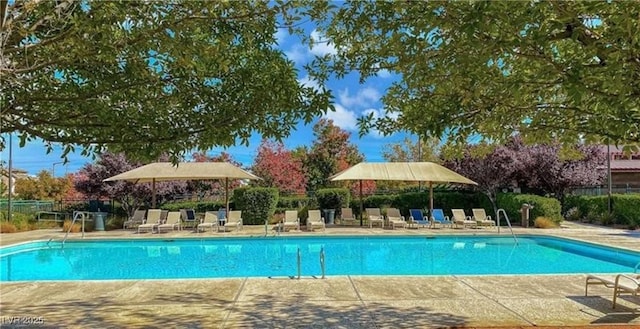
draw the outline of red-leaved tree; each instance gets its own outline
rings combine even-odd
[[[268,140],[263,140],[261,144],[258,148],[258,152],[252,167],[253,173],[262,178],[254,183],[259,186],[272,187],[278,188],[282,194],[304,194],[305,192],[307,181],[303,168],[303,163],[299,157],[294,157],[292,151],[286,149],[282,143],[278,143]]]

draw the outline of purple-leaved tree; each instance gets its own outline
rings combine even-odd
[[[498,191],[502,188],[516,185],[514,179],[521,168],[521,164],[515,151],[506,146],[499,146],[489,153],[486,150],[489,146],[485,144],[477,144],[475,145],[467,145],[463,153],[462,157],[453,158],[446,160],[443,165],[448,168],[474,181],[479,184],[475,188],[487,195],[494,209],[494,215],[497,211],[496,200]]]
[[[144,204],[150,201],[152,192],[150,183],[134,183],[125,181],[107,182],[102,181],[105,179],[123,172],[131,170],[142,165],[141,163],[131,162],[122,154],[107,153],[102,154],[94,164],[87,164],[80,171],[81,178],[75,182],[75,189],[91,198],[97,199],[108,198],[118,201],[129,216],[133,215],[134,211]],[[172,194],[183,194],[186,182],[175,182],[166,182],[156,183],[156,196],[160,204]]]

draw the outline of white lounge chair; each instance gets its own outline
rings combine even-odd
[[[594,275],[588,275],[585,282],[585,296],[588,296],[588,287],[591,285],[601,285],[613,289],[613,295],[612,308],[616,308],[616,303],[618,295],[627,294],[634,296],[640,296],[640,274],[619,274],[614,277]]]
[[[139,225],[137,232],[140,233],[144,231],[149,231],[152,233],[154,233],[157,227],[161,224],[161,220],[162,210],[160,209],[150,209],[147,211],[147,215],[143,223],[144,224]]]
[[[163,224],[158,225],[157,228],[158,233],[160,233],[164,230],[176,230],[176,229],[180,230],[181,218],[181,213],[178,211],[174,211],[172,212],[168,212],[166,220]]]
[[[395,230],[396,225],[397,226],[401,226],[399,227],[406,228],[407,223],[404,218],[401,214],[398,208],[388,208],[387,211],[387,216],[388,226]]]
[[[233,210],[228,212],[228,217],[223,226],[224,233],[225,231],[226,233],[226,228],[229,227],[235,228],[237,230],[241,230],[243,225],[242,221],[241,212],[240,210]]]
[[[210,228],[213,233],[213,231],[214,227],[218,228],[218,223],[219,221],[217,213],[212,211],[207,211],[204,217],[203,222],[198,224],[197,227],[197,232],[200,232],[200,230],[204,231],[208,228]]]
[[[341,214],[340,223],[343,225],[352,225],[357,224],[357,220],[353,214],[353,212],[351,208],[341,208]]]
[[[326,226],[324,220],[324,219],[321,215],[320,210],[309,210],[308,212],[307,225],[307,230],[312,230],[316,227],[321,227],[325,232],[326,230]]]
[[[136,210],[131,218],[127,220],[123,223],[123,229],[131,228],[135,228],[144,222],[146,213],[146,210]]]
[[[488,216],[484,208],[474,208],[473,210],[472,208],[473,217],[472,219],[476,221],[478,226],[490,226],[492,227],[496,225],[495,221],[492,220],[491,216]]]
[[[288,228],[293,228],[297,230],[300,230],[300,221],[298,215],[298,211],[296,210],[287,210],[285,211],[285,215],[284,217],[280,223],[280,231],[284,232],[285,230],[286,232]]]
[[[374,223],[379,223],[381,227],[384,227],[384,217],[382,216],[379,208],[366,208],[365,211],[366,212],[369,223],[370,228],[372,228]]]
[[[452,221],[456,227],[458,226],[462,226],[463,228],[469,226],[473,228],[477,228],[477,222],[470,217],[471,216],[466,216],[466,215],[463,209],[452,209]]]

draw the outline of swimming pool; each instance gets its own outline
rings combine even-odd
[[[101,240],[67,241],[64,247],[59,243],[34,242],[0,248],[0,279],[4,281],[164,279],[249,277],[277,277],[296,276],[298,271],[298,249],[300,253],[300,271],[303,276],[321,276],[320,253],[325,252],[326,275],[477,275],[532,274],[606,273],[635,272],[640,261],[640,253],[559,238],[538,236],[520,236],[516,245],[512,237],[498,236],[396,236],[392,237],[350,236],[312,236],[306,237],[224,238],[200,239]]]

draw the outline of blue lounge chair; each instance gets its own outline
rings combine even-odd
[[[418,227],[422,226],[426,227],[431,225],[430,221],[424,217],[422,210],[418,209],[410,209],[410,216],[409,223],[410,225],[415,224],[419,225],[418,226]]]
[[[431,224],[433,227],[436,223],[442,226],[447,226],[452,227],[453,223],[449,218],[449,217],[444,215],[444,213],[442,209],[433,209],[432,215],[431,218]]]

